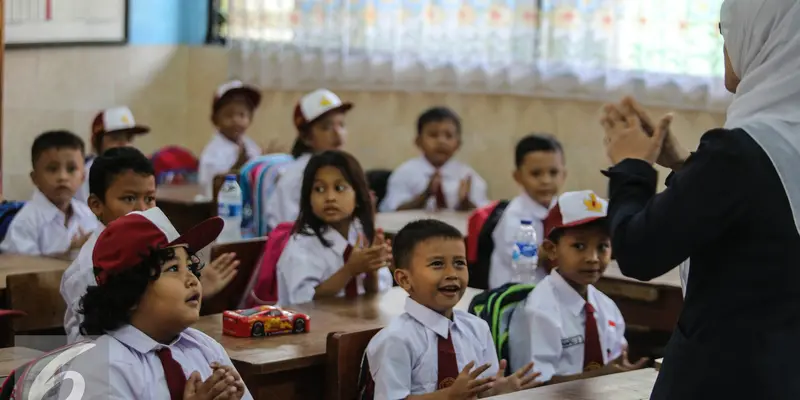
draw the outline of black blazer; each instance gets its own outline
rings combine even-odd
[[[657,400],[730,399],[800,399],[800,263],[795,258],[800,248],[800,240],[787,196],[776,171],[766,153],[745,131],[717,129],[705,133],[698,148],[679,171],[670,176],[666,190],[656,195],[657,172],[642,160],[624,160],[604,173],[609,177],[609,216],[614,254],[624,275],[641,280],[650,280],[667,272],[691,256],[691,265],[683,310],[666,350],[665,360],[650,399]]]

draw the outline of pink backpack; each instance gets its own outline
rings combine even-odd
[[[278,298],[277,265],[279,259],[291,236],[294,226],[294,222],[284,222],[276,226],[269,234],[266,243],[264,251],[258,263],[258,268],[253,274],[247,288],[245,297],[240,305],[241,308],[249,308],[261,305],[271,305],[276,303]]]

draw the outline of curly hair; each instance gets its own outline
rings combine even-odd
[[[162,266],[168,261],[175,257],[175,251],[172,247],[165,249],[151,249],[138,265],[115,272],[109,273],[105,282],[101,285],[87,287],[87,293],[81,298],[79,313],[83,314],[84,320],[81,324],[81,334],[89,336],[102,335],[109,331],[115,330],[129,323],[135,307],[139,302],[149,284],[160,277]]]

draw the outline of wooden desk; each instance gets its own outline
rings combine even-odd
[[[683,298],[678,268],[675,268],[664,275],[647,282],[642,282],[622,275],[616,262],[612,262],[608,267],[604,275],[595,286],[614,300],[622,313],[628,326],[638,329],[648,329],[667,332],[672,331],[679,317],[683,304]]]
[[[0,291],[6,290],[6,276],[23,273],[40,272],[65,271],[72,261],[54,258],[31,256],[12,254],[0,254]]]
[[[591,400],[609,399],[618,400],[636,400],[649,399],[658,373],[653,369],[644,369],[635,371],[621,373],[600,377],[540,387],[524,391],[492,398],[499,400]]]
[[[408,223],[416,220],[425,219],[434,219],[442,221],[454,226],[461,231],[462,235],[466,236],[467,232],[468,219],[470,214],[469,212],[441,211],[442,212],[430,212],[419,210],[412,210],[408,211],[400,211],[384,213],[378,213],[376,216],[376,227],[384,230],[387,234],[394,235]]]
[[[306,399],[322,398],[324,387],[327,333],[337,331],[353,331],[383,327],[394,317],[403,313],[406,294],[401,288],[395,287],[386,293],[370,296],[362,296],[355,300],[333,299],[286,308],[309,314],[311,320],[309,333],[245,339],[222,335],[222,316],[218,314],[202,317],[194,327],[204,332],[222,344],[255,398]],[[472,298],[481,291],[469,288],[456,308],[465,310]]]
[[[9,347],[0,349],[0,378],[6,377],[13,371],[23,365],[39,357],[44,354],[43,352],[36,350],[23,347]]]
[[[158,186],[156,196],[156,203],[170,220],[179,233],[183,233],[198,223],[217,214],[215,205],[212,199],[208,198],[199,200],[198,195],[203,195],[204,191],[200,185],[196,184],[188,184],[186,185],[162,185]]]

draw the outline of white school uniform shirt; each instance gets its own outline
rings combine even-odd
[[[518,369],[530,362],[534,362],[534,372],[542,373],[536,381],[547,382],[555,375],[571,375],[583,372],[584,356],[585,314],[584,309],[586,301],[575,291],[557,271],[553,270],[546,278],[542,280],[513,314],[509,326],[509,343],[510,365],[513,371]],[[625,324],[621,313],[613,301],[590,284],[587,289],[588,302],[594,307],[604,364],[619,357],[627,346],[627,342],[624,336]]]
[[[239,146],[219,132],[215,132],[211,140],[202,151],[199,162],[198,179],[198,183],[205,188],[205,194],[210,197],[214,195],[212,193],[213,187],[213,180],[215,176],[226,173],[231,170],[238,158],[239,154]],[[253,140],[246,136],[242,136],[241,139],[244,145],[248,160],[261,155],[261,149]]]
[[[459,372],[469,363],[474,361],[476,367],[485,364],[492,365],[480,376],[484,378],[496,375],[499,365],[490,330],[486,322],[479,318],[459,310],[454,310],[452,321],[408,297],[405,304],[405,313],[396,318],[372,338],[367,348],[366,353],[374,384],[374,399],[379,400],[391,400],[404,399],[410,395],[419,395],[436,392],[438,383],[438,337],[447,338],[451,333]]]
[[[22,254],[36,256],[47,256],[65,253],[69,248],[73,237],[81,232],[90,233],[97,228],[99,221],[86,204],[73,198],[71,201],[72,215],[69,221],[65,221],[66,215],[47,199],[45,195],[38,190],[34,190],[32,199],[27,202],[14,217],[0,246],[0,250],[4,253]]]
[[[167,383],[162,364],[156,351],[166,347],[170,349],[173,358],[180,364],[187,379],[195,371],[199,372],[203,382],[212,374],[211,363],[216,362],[222,365],[233,366],[224,348],[212,338],[195,329],[188,328],[178,335],[176,339],[168,345],[161,344],[130,324],[97,338],[95,348],[89,351],[97,352],[98,356],[81,359],[76,357],[76,362],[70,365],[69,369],[80,373],[86,382],[86,393],[94,395],[86,398],[127,399],[170,399]],[[72,389],[72,385],[65,385],[58,398],[64,398]],[[253,400],[250,391],[246,389],[242,399]]]
[[[515,243],[515,237],[519,229],[522,220],[530,220],[537,236],[537,244],[541,245],[544,238],[543,221],[548,215],[549,209],[530,198],[527,194],[522,193],[509,202],[492,234],[494,245],[491,257],[491,264],[489,272],[489,288],[494,289],[514,280],[514,272],[512,266],[512,249]],[[534,281],[529,283],[537,284],[547,276],[547,272],[541,268],[536,268],[533,277]],[[556,204],[557,200],[555,197],[551,203],[550,208]]]
[[[76,258],[63,274],[60,286],[60,292],[66,303],[66,309],[64,319],[64,326],[68,339],[68,343],[74,343],[85,339],[80,332],[80,324],[83,320],[83,315],[78,312],[80,309],[80,301],[86,293],[89,286],[96,286],[96,282],[93,268],[92,255],[96,242],[100,234],[104,230],[104,226],[101,222],[98,227],[92,234],[87,241],[81,248]]]
[[[296,220],[299,213],[299,206],[305,169],[312,156],[310,153],[305,153],[283,168],[279,175],[271,203],[268,207],[268,218],[267,222],[271,229],[284,222],[292,222]]]
[[[87,202],[90,193],[89,187],[89,183],[90,169],[96,157],[92,156],[86,161],[85,167],[85,175],[84,180],[76,193],[75,198],[85,203]]]
[[[387,192],[379,208],[381,212],[387,212],[396,211],[399,206],[413,199],[425,191],[436,169],[423,155],[405,162],[392,172],[387,184]],[[468,176],[472,177],[469,198],[479,208],[489,203],[487,196],[487,184],[472,168],[451,158],[439,169],[442,181],[442,190],[449,209],[455,209],[459,201],[458,194],[461,181]],[[435,201],[428,201],[426,208],[435,208]]]
[[[346,239],[334,229],[328,228],[324,232],[323,237],[332,245],[328,248],[318,239],[316,235],[294,234],[289,240],[280,257],[277,265],[278,283],[278,303],[282,305],[306,303],[313,300],[317,286],[328,279],[344,265],[344,252],[348,244],[355,246],[360,230],[360,224],[354,222],[351,226]],[[393,283],[393,278],[389,268],[385,267],[379,270],[379,290],[384,291],[390,289]],[[365,274],[357,276],[358,294],[365,294],[363,283]],[[336,297],[344,296],[346,290],[342,289]]]

